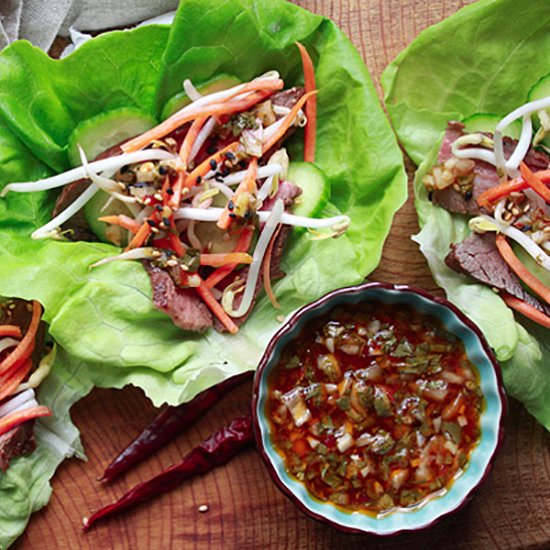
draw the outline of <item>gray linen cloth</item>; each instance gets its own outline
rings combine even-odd
[[[0,0],[0,49],[17,39],[26,39],[44,50],[48,50],[57,35],[68,36],[71,28],[81,31],[94,31],[131,25],[177,8],[178,0]]]

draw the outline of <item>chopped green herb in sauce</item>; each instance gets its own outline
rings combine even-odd
[[[288,344],[271,376],[268,407],[274,442],[284,457],[287,468],[317,498],[351,510],[358,510],[375,515],[401,508],[414,507],[429,497],[443,494],[467,466],[471,452],[479,440],[480,430],[479,418],[484,405],[477,373],[465,354],[463,344],[435,319],[420,314],[407,307],[371,303],[356,306],[355,311],[339,308],[307,325],[298,339]]]

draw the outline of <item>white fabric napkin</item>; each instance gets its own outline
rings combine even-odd
[[[68,36],[70,29],[81,31],[94,31],[131,25],[177,8],[178,0],[0,0],[0,49],[17,39],[27,39],[35,45],[47,51],[57,35]]]

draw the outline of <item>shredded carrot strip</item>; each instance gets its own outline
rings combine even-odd
[[[317,100],[315,95],[306,103],[305,111],[307,122],[304,135],[304,162],[315,162],[316,136]],[[295,42],[300,51],[303,66],[305,89],[306,93],[313,92],[316,88],[314,68],[312,60],[306,48],[300,42]]]
[[[208,118],[209,117],[199,117],[193,121],[184,139],[180,148],[179,155],[185,169],[187,171],[187,166],[190,154],[193,146],[196,140],[198,134]]]
[[[520,171],[523,178],[528,185],[539,195],[548,203],[550,203],[550,191],[539,177],[529,169],[529,168],[523,161],[520,165]]]
[[[280,226],[273,235],[271,240],[268,246],[264,257],[263,270],[263,275],[264,289],[272,304],[275,309],[279,309],[281,307],[276,298],[273,292],[271,282],[271,258],[274,244],[280,232],[281,226]]]
[[[19,367],[16,363],[7,373],[0,377],[0,401],[13,393],[19,385],[28,375],[32,367],[32,360],[28,357]]]
[[[487,190],[479,195],[477,199],[478,204],[488,209],[491,209],[491,203],[495,202],[513,192],[520,191],[528,187],[527,183],[522,176],[514,179],[504,182]],[[544,183],[546,184],[550,183],[550,170],[536,171],[536,176]]]
[[[205,254],[200,254],[200,265],[205,266],[217,267],[235,264],[252,264],[252,257],[250,254],[242,252],[231,252],[233,253]]]
[[[236,190],[233,197],[232,202],[235,204],[239,196],[246,192],[251,193],[256,193],[256,186],[257,169],[258,165],[257,158],[254,157],[251,161],[243,178]],[[217,222],[217,226],[222,229],[227,229],[231,222],[231,212],[229,208],[229,200],[224,209]]]
[[[220,267],[207,277],[205,284],[210,288],[214,287],[237,267],[237,263]],[[253,228],[249,227],[244,228],[240,236],[236,246],[234,252],[246,252],[250,247],[253,235]]]
[[[167,201],[169,206],[174,210],[178,208],[180,203],[183,190],[184,183],[186,179],[185,172],[181,171],[178,174],[176,181],[173,187],[173,193],[171,197]]]
[[[150,235],[152,231],[150,226],[147,219],[141,226],[132,239],[126,248],[127,251],[132,249],[141,247],[146,241]]]
[[[238,332],[238,327],[227,314],[223,308],[216,300],[210,288],[201,280],[200,284],[197,288],[198,293],[209,308],[231,334]]]
[[[21,338],[22,335],[20,327],[13,325],[0,325],[0,337],[8,337]]]
[[[120,148],[126,153],[136,151],[144,147],[156,139],[161,139],[168,134],[180,126],[199,117],[216,116],[235,113],[249,108],[278,90],[282,89],[284,84],[282,80],[275,80],[257,81],[257,84],[254,86],[256,90],[243,98],[231,101],[229,97],[221,102],[197,107],[194,109],[190,109],[185,112],[178,112],[167,119],[157,126],[123,144]],[[240,94],[245,93],[245,89],[237,93]]]
[[[48,407],[42,406],[36,406],[10,414],[0,419],[0,435],[7,433],[9,431],[15,427],[25,422],[40,417],[49,416],[53,415],[51,411]]]
[[[264,153],[268,151],[278,140],[282,138],[295,119],[299,111],[307,101],[317,93],[317,91],[313,91],[303,95],[291,110],[289,114],[285,116],[285,121],[274,135],[264,144],[263,149]]]
[[[32,301],[32,316],[29,326],[25,335],[14,350],[0,363],[0,375],[4,374],[14,365],[23,361],[31,355],[34,348],[35,337],[39,326],[42,309],[38,301]]]
[[[229,316],[214,296],[211,289],[209,288],[198,274],[192,274],[200,278],[200,284],[195,289],[206,305],[228,331],[233,334],[238,331],[238,327]],[[182,284],[187,285],[189,274],[182,270],[180,276]]]
[[[237,149],[239,145],[239,141],[235,141],[206,159],[190,173],[186,176],[184,188],[190,189],[196,185],[207,173],[211,171],[214,164],[218,165],[225,160],[227,153],[231,153]]]
[[[135,234],[138,232],[141,227],[141,224],[128,216],[122,214],[120,215],[114,215],[106,216],[98,218],[98,220],[108,224],[115,225],[119,226]]]
[[[528,270],[521,262],[514,252],[512,248],[507,241],[505,235],[499,233],[496,236],[496,245],[501,255],[508,265],[525,284],[548,303],[550,304],[550,289]]]
[[[550,318],[533,306],[517,298],[506,293],[501,293],[501,296],[506,305],[511,308],[544,327],[550,329]]]
[[[186,251],[185,247],[180,238],[178,232],[174,219],[172,214],[169,218],[171,231],[169,233],[169,240],[171,244],[171,247],[177,255],[179,257],[183,257]]]

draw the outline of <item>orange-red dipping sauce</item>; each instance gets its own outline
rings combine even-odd
[[[274,443],[284,457],[287,469],[316,497],[351,510],[359,510],[377,515],[398,508],[414,507],[432,496],[443,494],[466,466],[480,435],[479,417],[484,403],[477,372],[466,356],[462,342],[445,330],[437,319],[420,314],[404,305],[391,306],[371,302],[345,309],[341,307],[307,324],[298,338],[287,344],[269,382],[268,415],[270,419]]]

